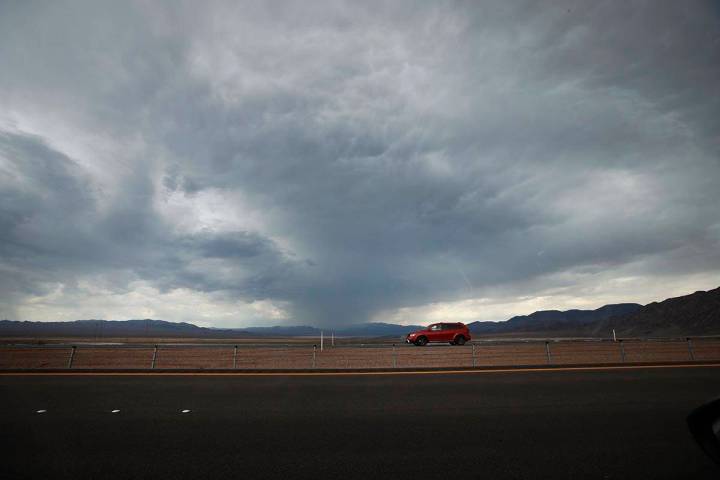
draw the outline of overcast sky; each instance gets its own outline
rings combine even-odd
[[[369,321],[417,323],[439,320],[499,320],[540,309],[594,308],[612,302],[648,302],[720,286],[720,3],[712,1],[562,2],[212,2],[40,2],[0,0],[0,319],[43,320],[157,318],[217,326],[289,324],[338,325]]]

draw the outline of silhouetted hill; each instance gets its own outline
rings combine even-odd
[[[188,323],[148,319],[136,320],[111,321],[107,320],[81,320],[61,322],[37,322],[0,320],[0,336],[28,336],[33,337],[52,336],[106,337],[131,337],[136,336],[159,337],[179,337],[216,338],[226,336],[238,336],[240,333],[227,329],[217,329],[201,327]]]
[[[565,311],[552,310],[535,312],[529,315],[517,316],[503,322],[473,322],[468,325],[472,333],[481,334],[532,333],[562,333],[579,335],[589,324],[618,315],[628,314],[636,311],[643,306],[633,303],[623,303],[606,305],[594,310],[580,310],[576,309]]]
[[[642,336],[651,335],[660,336],[720,334],[720,287],[709,291],[699,291],[689,295],[672,298],[659,302],[653,302],[628,315],[614,316],[592,325],[591,333],[605,333],[615,328],[617,335],[626,336]]]
[[[88,337],[92,338],[113,337],[138,337],[201,338],[229,338],[247,336],[320,336],[321,329],[309,326],[286,326],[252,327],[233,329],[221,329],[200,327],[193,324],[181,322],[171,322],[160,320],[146,319],[142,320],[85,320],[54,322],[37,322],[0,320],[0,336],[11,337]],[[402,335],[422,327],[419,326],[406,326],[383,323],[367,323],[348,326],[334,331],[337,336],[377,337]],[[324,329],[327,335],[331,334],[332,329]]]

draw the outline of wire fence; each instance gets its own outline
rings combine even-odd
[[[492,340],[474,341],[463,346],[431,345],[420,347],[404,344],[346,344],[340,345],[266,344],[186,344],[182,343],[105,345],[95,344],[0,345],[0,369],[141,369],[170,370],[177,369],[250,370],[364,369],[471,367],[542,365],[608,364],[704,361],[720,361],[720,337],[695,337],[678,339],[564,340]]]

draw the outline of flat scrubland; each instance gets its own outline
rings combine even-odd
[[[71,343],[49,343],[40,345],[0,344],[0,369],[24,368],[37,369],[49,368],[106,369],[308,369],[312,368],[337,369],[511,366],[524,365],[561,365],[599,363],[646,362],[720,361],[720,338],[684,340],[639,340],[627,339],[621,342],[567,340],[569,341],[485,342],[464,346],[432,345],[423,347],[401,344],[395,345],[374,343],[330,346],[329,342],[322,351],[305,339],[283,343],[274,342],[263,344],[256,341],[246,343],[180,344],[177,339],[149,344],[147,340],[114,345],[76,344],[74,350]]]
[[[257,336],[230,337],[224,338],[168,337],[147,337],[143,336],[131,337],[33,337],[0,337],[0,345],[46,345],[69,344],[118,344],[129,345],[184,344],[216,345],[220,344],[233,345],[251,345],[255,344],[266,345],[305,345],[310,347],[314,344],[320,345],[320,336],[294,336],[290,337],[272,336],[265,337]],[[402,342],[401,337],[375,337],[371,338],[351,337],[335,337],[335,345],[366,344],[387,344]],[[325,345],[331,345],[331,338],[329,334],[325,339]]]

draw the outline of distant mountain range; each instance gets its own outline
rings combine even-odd
[[[472,322],[467,325],[475,335],[514,336],[610,336],[613,328],[618,336],[671,336],[720,334],[720,287],[709,291],[699,291],[692,294],[651,303],[644,306],[632,303],[610,304],[594,310],[540,311],[499,322]],[[63,322],[33,322],[0,320],[0,337],[135,337],[214,338],[284,336],[319,336],[321,329],[309,326],[282,326],[223,329],[200,327],[193,324],[150,319],[117,321],[99,320],[82,320]],[[385,323],[367,323],[343,327],[333,331],[336,336],[371,337],[397,337],[422,327],[418,325],[400,325]],[[330,334],[331,329],[325,329],[326,334]]]
[[[630,336],[663,335],[661,336],[681,335],[720,334],[720,288],[708,291],[699,291],[689,295],[668,299],[661,302],[653,302],[627,315],[612,316],[590,326],[590,331],[594,333],[607,332],[614,328],[619,335]]]
[[[589,326],[616,316],[621,316],[634,313],[643,308],[641,304],[629,303],[609,304],[594,310],[580,310],[576,309],[564,311],[551,310],[535,312],[529,315],[517,316],[502,322],[473,322],[467,325],[472,332],[479,334],[504,334],[537,332],[562,333],[578,335],[587,330]]]
[[[132,337],[136,336],[153,337],[182,337],[211,338],[233,334],[234,330],[224,329],[214,329],[201,327],[188,323],[171,322],[160,320],[144,319],[138,320],[110,321],[106,320],[87,320],[44,322],[14,321],[4,320],[0,321],[0,336],[58,337],[67,336],[92,337]]]
[[[689,295],[668,299],[661,302],[653,302],[644,306],[632,303],[612,304],[593,310],[541,311],[525,316],[517,316],[503,322],[473,322],[468,325],[471,331],[479,335],[528,336],[576,336],[609,337],[614,329],[617,336],[675,336],[720,334],[720,287],[709,291],[699,291]]]
[[[309,326],[287,326],[253,327],[230,329],[200,327],[193,324],[151,319],[121,320],[91,320],[41,322],[0,320],[0,336],[11,337],[88,337],[92,338],[113,337],[138,337],[205,338],[259,337],[320,336],[321,329]],[[333,333],[338,336],[368,337],[399,336],[423,327],[416,325],[407,326],[384,323],[367,323],[344,327],[336,330],[324,329],[327,335]]]
[[[335,335],[342,336],[365,337],[394,336],[402,335],[423,327],[416,325],[405,326],[396,324],[380,323],[378,322],[353,325],[334,330],[328,329],[323,330],[329,335],[332,330]],[[321,329],[315,327],[305,326],[274,326],[272,327],[250,327],[236,330],[235,332],[245,332],[261,336],[316,336],[320,335]]]

